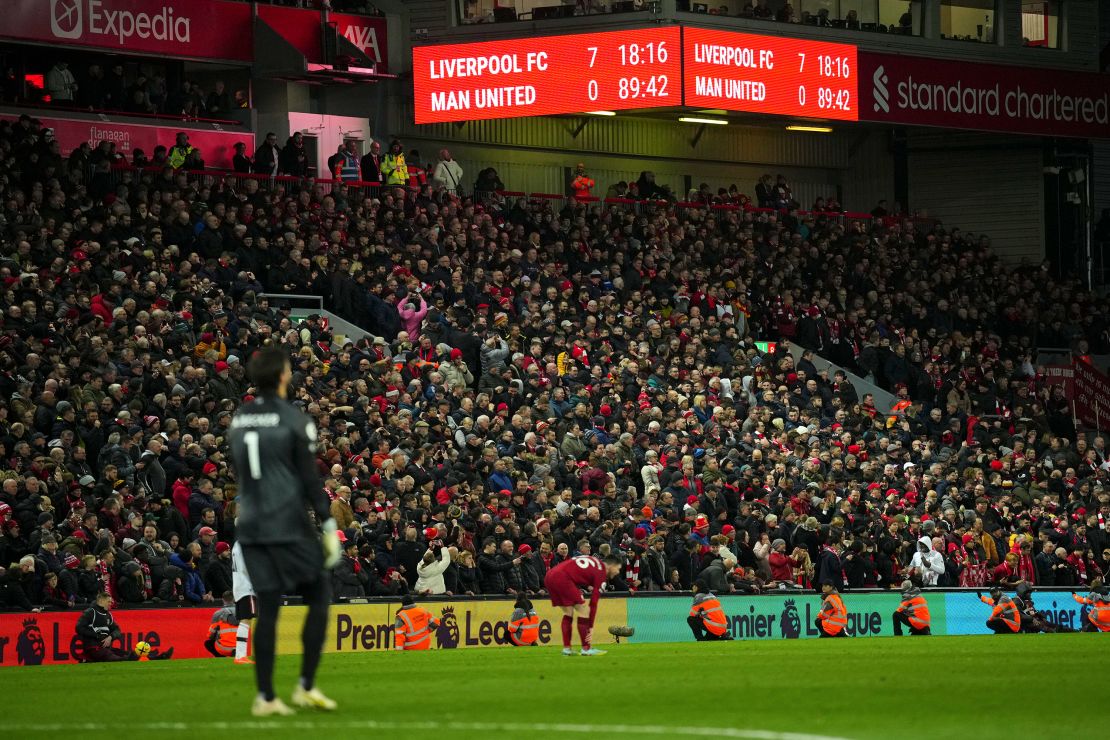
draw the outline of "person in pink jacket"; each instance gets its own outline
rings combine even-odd
[[[397,304],[398,311],[403,328],[408,333],[410,341],[415,344],[419,339],[421,323],[428,311],[428,305],[419,293],[411,292],[398,299]]]

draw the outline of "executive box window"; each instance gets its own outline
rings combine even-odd
[[[799,0],[800,22],[805,24],[875,32],[908,35],[920,34],[921,0]]]
[[[941,0],[941,11],[940,26],[942,38],[983,43],[996,43],[996,0]]]
[[[1025,46],[1055,49],[1060,48],[1060,2],[1056,0],[1042,0],[1035,2],[1022,2],[1022,30],[1023,42]]]
[[[548,20],[583,15],[596,15],[650,10],[658,4],[658,0],[455,0],[460,24],[507,22],[521,20]]]

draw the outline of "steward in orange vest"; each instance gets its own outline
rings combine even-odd
[[[1087,616],[1087,623],[1082,626],[1082,632],[1110,632],[1110,595],[1106,587],[1101,587],[1092,591],[1086,598],[1073,594],[1073,598],[1081,604],[1092,606]]]
[[[1021,632],[1021,614],[1015,603],[1008,596],[1004,596],[1000,588],[995,587],[990,590],[990,598],[985,597],[978,591],[977,595],[981,601],[993,607],[992,613],[986,622],[986,626],[996,634],[1013,634]]]
[[[439,627],[439,623],[429,611],[415,605],[412,595],[405,595],[402,599],[402,608],[397,613],[394,636],[396,650],[426,650],[430,648],[432,630]]]
[[[902,626],[908,627],[911,635],[931,635],[930,626],[931,622],[927,602],[921,594],[921,590],[912,585],[909,581],[905,581],[902,586],[902,602],[893,614],[893,627],[895,636],[903,636]]]
[[[239,620],[236,618],[233,598],[228,591],[223,597],[223,606],[212,615],[210,629],[204,645],[214,657],[229,657],[234,654],[237,641],[237,633]]]
[[[816,620],[816,625],[821,637],[846,637],[844,632],[847,622],[847,612],[843,602],[834,585],[827,582],[822,585],[823,603]]]
[[[513,645],[522,646],[530,646],[536,644],[539,634],[539,619],[530,600],[521,595],[517,600],[508,626],[509,636]]]
[[[727,619],[718,599],[709,589],[704,581],[698,580],[694,585],[695,595],[687,622],[696,640],[703,641],[731,640],[732,638],[728,631]]]

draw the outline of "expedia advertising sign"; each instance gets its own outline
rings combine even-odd
[[[874,53],[861,50],[858,56],[860,106],[858,119],[882,122],[1039,135],[1110,139],[1110,75],[1093,73],[997,65]]]
[[[253,50],[250,42],[252,29],[251,7],[248,3],[214,0],[3,0],[4,21],[0,26],[0,35],[47,43],[86,46],[187,57],[241,60],[251,60]]]
[[[511,644],[508,635],[508,623],[513,610],[513,600],[467,602],[419,602],[419,606],[431,612],[440,622],[431,642],[431,649],[448,649],[503,646]],[[331,606],[325,650],[329,652],[361,652],[392,649],[394,645],[393,630],[399,603],[387,604],[339,604]],[[299,654],[301,650],[301,632],[305,611],[301,606],[284,609],[278,627],[278,652],[284,654]],[[606,632],[609,625],[627,623],[626,599],[608,598],[599,602],[593,641],[598,644],[613,643],[613,637]],[[533,602],[540,620],[538,645],[561,644],[560,623],[562,612],[546,603],[541,597]]]
[[[734,639],[794,639],[819,637],[815,622],[821,606],[821,597],[811,593],[776,593],[758,596],[723,596],[719,598],[727,618],[729,630]],[[686,620],[692,600],[675,598],[644,598],[628,600],[629,623],[637,629],[630,641],[638,643],[684,641],[692,639]],[[846,594],[841,595],[848,613],[847,636],[893,636],[892,614],[901,602],[899,593]],[[945,594],[926,594],[935,634],[939,633],[935,625],[944,625],[946,617]]]

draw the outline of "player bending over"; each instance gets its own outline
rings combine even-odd
[[[545,587],[550,595],[552,605],[561,608],[564,614],[562,621],[563,655],[574,655],[571,645],[574,617],[577,613],[577,627],[582,647],[580,655],[604,655],[606,651],[592,648],[591,643],[592,628],[600,595],[608,579],[617,575],[623,567],[621,559],[613,556],[607,557],[603,560],[592,556],[578,556],[567,560],[548,571],[545,580]],[[591,597],[588,607],[580,590],[586,587],[591,587]]]

